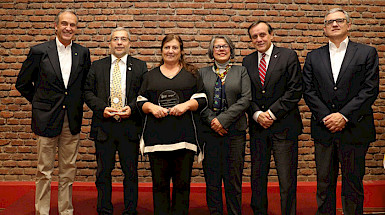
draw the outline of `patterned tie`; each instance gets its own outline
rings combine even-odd
[[[123,104],[121,96],[121,72],[119,67],[119,63],[121,59],[118,58],[116,61],[113,72],[112,76],[111,95],[111,107],[114,108],[118,109],[120,110],[122,108]]]
[[[259,68],[258,66],[259,70],[259,74],[262,85],[263,86],[265,81],[266,69],[266,63],[265,58],[266,54],[264,53],[262,53],[262,59],[260,61]]]

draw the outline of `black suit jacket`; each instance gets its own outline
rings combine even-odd
[[[330,143],[336,136],[346,143],[365,143],[375,141],[375,131],[372,106],[379,92],[379,59],[375,48],[365,45],[349,41],[345,55],[336,83],[333,78],[329,50],[329,45],[324,46],[311,52],[307,56],[303,71],[304,87],[304,98],[312,113],[311,122],[311,133],[313,138],[324,143]],[[340,112],[349,120],[344,129],[340,132],[333,134],[325,127],[322,121],[325,116],[336,112]]]
[[[70,130],[72,134],[76,134],[80,132],[82,122],[83,110],[83,90],[84,82],[90,67],[90,54],[89,49],[72,42],[72,63],[71,72],[67,88],[65,88],[61,72],[56,43],[56,39],[36,46],[31,48],[27,58],[24,62],[18,76],[16,83],[16,88],[26,99],[32,103],[32,129],[35,134],[47,137],[54,137],[61,133],[65,112],[67,109]]]
[[[139,140],[141,122],[141,118],[136,106],[136,100],[143,78],[143,74],[148,70],[145,62],[128,55],[127,59],[126,90],[126,98],[127,104],[132,110],[131,116],[127,119],[122,119],[121,122],[117,122],[113,117],[105,118],[103,116],[104,109],[109,106],[110,88],[110,80],[111,56],[93,62],[86,81],[85,90],[85,101],[88,106],[93,112],[90,137],[98,141],[106,141],[111,129],[116,129],[117,127],[122,130],[122,135],[128,135],[129,139],[134,140]],[[117,123],[119,123],[119,126],[112,126]]]
[[[302,82],[301,69],[296,52],[290,49],[274,46],[267,70],[265,80],[264,86],[262,86],[259,76],[258,65],[258,52],[254,52],[244,58],[242,63],[247,69],[251,80],[252,98],[249,115],[250,130],[250,134],[257,136],[262,134],[267,135],[267,131],[280,139],[292,139],[297,138],[302,131],[302,123],[298,107],[298,103],[302,96]],[[265,129],[251,117],[257,111],[266,111],[270,109],[277,119],[268,129]]]

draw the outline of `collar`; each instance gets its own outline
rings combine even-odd
[[[349,39],[347,36],[341,43],[339,48],[337,48],[335,44],[329,40],[329,50],[335,50],[346,49],[349,41]]]
[[[216,64],[217,68],[221,69],[225,69],[227,66],[227,64],[228,66],[230,62],[230,58],[227,62],[223,63],[218,63],[217,61],[213,62]]]
[[[71,43],[66,47],[64,46],[56,36],[56,45],[58,50],[66,50],[67,48],[71,48],[72,46],[72,40]]]
[[[273,49],[274,46],[272,42],[271,45],[267,51],[265,52],[266,56],[271,56]],[[262,53],[260,52],[258,52],[258,58],[262,58]]]
[[[121,58],[120,58],[123,63],[126,64],[128,54],[126,54]],[[114,64],[117,58],[116,56],[112,54],[111,57],[111,64]]]

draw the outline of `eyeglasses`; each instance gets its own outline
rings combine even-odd
[[[227,45],[215,45],[214,48],[216,50],[225,49],[225,50],[229,48],[229,46]]]
[[[128,38],[126,37],[113,37],[112,40],[116,42],[118,42],[120,40],[123,42],[127,42],[128,40]]]
[[[340,25],[344,23],[346,19],[344,18],[337,18],[339,19],[325,20],[324,24],[325,22],[325,25],[329,26],[333,25],[334,21],[335,23],[336,21],[337,25]]]

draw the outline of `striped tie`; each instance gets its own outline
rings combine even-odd
[[[262,59],[260,60],[259,69],[259,74],[262,86],[264,85],[266,72],[266,63],[265,58],[266,54],[264,53],[262,53]]]

